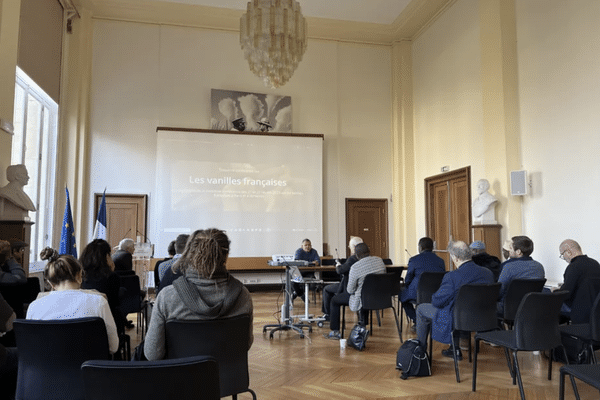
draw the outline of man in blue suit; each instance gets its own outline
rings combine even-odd
[[[418,244],[419,254],[410,258],[408,262],[408,269],[405,278],[405,285],[400,294],[400,298],[402,303],[402,307],[407,316],[415,324],[416,312],[413,303],[417,298],[417,290],[420,278],[423,272],[445,272],[445,266],[444,260],[433,253],[434,244],[432,239],[428,237],[424,237],[420,239]]]
[[[417,339],[426,346],[428,329],[432,328],[432,339],[445,344],[450,344],[452,339],[453,308],[456,297],[461,286],[468,284],[489,284],[494,282],[493,274],[489,269],[476,265],[471,259],[471,252],[467,244],[461,241],[448,243],[448,251],[456,269],[446,274],[443,279],[440,288],[432,297],[432,302],[419,305],[417,309]],[[443,356],[453,357],[451,344],[448,349],[442,351]],[[458,343],[455,343],[457,354],[457,359],[462,359],[462,354]]]

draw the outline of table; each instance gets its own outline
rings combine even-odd
[[[274,332],[279,331],[293,330],[299,333],[300,338],[304,338],[304,328],[308,328],[309,333],[312,332],[312,326],[302,323],[293,323],[293,316],[290,315],[291,295],[292,290],[291,285],[290,267],[283,262],[280,266],[273,266],[273,268],[285,268],[285,293],[284,304],[282,307],[281,319],[282,323],[276,324],[268,324],[263,327],[263,334],[272,327],[269,336],[272,340]],[[302,266],[297,268],[302,272],[314,272],[318,273],[324,271],[336,271],[335,266]],[[305,312],[304,316],[300,316],[300,321],[311,322],[322,322],[322,318],[310,318],[308,311],[308,290],[305,290]],[[402,266],[386,265],[387,272],[394,272],[402,269]]]

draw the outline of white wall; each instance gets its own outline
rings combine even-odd
[[[521,233],[533,238],[535,249],[532,256],[544,265],[548,281],[561,281],[566,264],[558,258],[558,246],[564,238],[576,239],[589,256],[600,260],[600,241],[596,232],[600,222],[598,195],[600,191],[600,164],[598,156],[600,149],[600,24],[600,3],[596,0],[517,0],[516,4],[521,146],[522,167],[528,171],[532,181],[532,193],[524,198],[522,208],[523,228],[515,227],[520,232],[505,232],[510,236]],[[413,43],[413,55],[416,179],[416,211],[419,236],[425,233],[423,178],[439,173],[441,165],[450,165],[451,169],[472,165],[472,183],[483,177],[486,161],[481,157],[482,125],[478,0],[459,0]],[[500,188],[505,193],[511,188]]]
[[[416,166],[415,171],[416,215],[417,237],[423,237],[426,232],[424,188],[424,179],[441,173],[441,167],[450,165],[450,171],[471,165],[471,178],[473,187],[479,179],[484,178],[485,159],[476,156],[483,153],[483,127],[481,81],[481,61],[480,54],[478,0],[460,0],[449,9],[429,28],[413,42],[413,83],[415,154]],[[439,247],[445,249],[446,244],[439,244]]]
[[[323,240],[332,248],[345,248],[345,198],[389,198],[391,191],[391,47],[356,45],[325,41],[310,40],[303,60],[291,80],[282,88],[275,90],[264,87],[261,81],[250,72],[241,50],[238,33],[113,21],[95,20],[94,28],[91,110],[91,192],[102,192],[106,186],[108,193],[144,193],[149,195],[149,204],[152,211],[157,126],[209,128],[210,114],[210,92],[212,88],[288,95],[292,97],[293,131],[299,133],[321,133],[325,135],[324,152],[324,223]],[[390,249],[393,254],[392,220],[390,204]],[[88,218],[94,218],[90,209]],[[152,224],[152,214],[147,220]]]
[[[532,177],[532,194],[525,198],[523,210],[524,230],[535,242],[534,257],[544,264],[548,280],[561,281],[567,263],[558,258],[558,246],[563,239],[572,238],[580,243],[585,254],[600,260],[600,242],[597,231],[600,224],[599,202],[600,186],[600,25],[600,3],[596,0],[518,0],[517,5],[517,19],[522,157],[523,166]]]

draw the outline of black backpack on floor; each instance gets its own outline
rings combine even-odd
[[[402,344],[397,353],[396,369],[403,370],[400,378],[404,380],[411,376],[431,376],[431,371],[429,361],[426,349],[417,339],[409,339]]]

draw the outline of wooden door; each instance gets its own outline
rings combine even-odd
[[[348,243],[351,236],[359,236],[369,247],[371,255],[387,258],[389,257],[388,234],[388,222],[387,199],[346,199],[346,243]],[[349,250],[346,245],[346,257],[350,256]]]
[[[455,171],[431,177],[425,179],[427,236],[431,237],[435,243],[436,253],[445,260],[447,269],[452,268],[449,256],[446,250],[449,240],[460,240],[467,243],[471,243],[471,209],[470,176],[470,166]]]
[[[121,240],[125,238],[130,238],[137,242],[137,236],[142,236],[142,242],[146,240],[147,195],[107,194],[106,199],[107,227],[107,240],[111,247],[118,245]],[[102,194],[95,193],[95,210],[94,215],[97,215],[100,204],[102,198]]]

